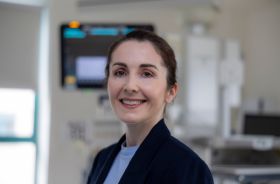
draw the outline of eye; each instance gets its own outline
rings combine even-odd
[[[113,73],[115,77],[121,77],[126,75],[126,72],[123,70],[118,70]]]
[[[142,76],[146,78],[150,78],[154,76],[152,72],[146,71],[145,70],[142,74]]]

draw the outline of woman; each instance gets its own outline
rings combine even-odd
[[[112,107],[117,116],[126,126],[126,131],[124,136],[116,143],[100,151],[96,157],[88,180],[88,184],[112,184],[116,183],[127,184],[141,184],[145,183],[156,184],[212,184],[213,180],[210,171],[204,162],[188,147],[171,136],[164,122],[164,115],[166,106],[174,100],[178,90],[178,85],[176,81],[176,62],[173,50],[170,47],[163,39],[152,33],[139,30],[128,34],[123,38],[113,44],[109,51],[106,69],[107,83],[107,89]]]

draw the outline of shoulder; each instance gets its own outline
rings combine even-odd
[[[170,136],[170,137],[165,143],[162,147],[162,149],[166,150],[166,154],[175,155],[177,156],[178,160],[184,160],[189,161],[187,160],[194,161],[203,162],[199,156],[189,147],[185,144],[180,141],[174,137],[172,136]]]
[[[179,176],[184,176],[187,182],[188,181],[193,181],[189,183],[213,183],[212,175],[206,163],[189,147],[175,138],[171,136],[170,137],[161,148],[159,155],[161,155],[162,159],[164,158],[166,166],[168,167],[166,177],[169,178],[179,178],[185,180]]]

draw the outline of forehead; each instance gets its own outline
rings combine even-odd
[[[147,41],[128,40],[120,44],[115,50],[112,54],[112,62],[131,62],[135,63],[140,62],[145,62],[162,65],[163,64],[161,56],[157,51],[151,42]]]

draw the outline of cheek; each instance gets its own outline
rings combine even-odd
[[[159,82],[158,82],[151,85],[143,85],[142,90],[143,88],[143,90],[147,96],[151,96],[158,101],[165,101],[165,99],[167,95],[166,87],[165,83]]]
[[[114,91],[114,86],[110,79],[108,79],[107,87],[107,91],[109,95],[109,97],[111,97],[115,90]]]
[[[115,96],[119,93],[121,86],[116,80],[112,79],[108,79],[107,87],[107,91],[109,95],[110,98]]]

